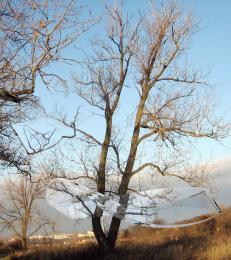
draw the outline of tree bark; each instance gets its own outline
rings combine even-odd
[[[107,255],[112,249],[107,239],[106,235],[103,230],[101,224],[101,217],[93,217],[92,220],[92,224],[93,230],[96,240],[97,240],[100,252],[103,255]]]
[[[27,238],[23,236],[21,240],[21,242],[22,250],[26,250],[27,248]]]
[[[93,231],[97,240],[101,254],[105,255],[114,250],[117,239],[120,226],[121,220],[126,212],[127,205],[129,197],[124,194],[122,195],[121,193],[120,201],[120,205],[117,209],[117,211],[113,217],[111,222],[108,234],[106,235],[102,228],[100,220],[103,214],[103,210],[97,207],[95,211],[94,218],[93,216],[92,221]]]
[[[113,217],[111,223],[109,231],[107,235],[104,232],[101,225],[101,217],[93,217],[92,219],[92,223],[93,231],[99,247],[100,252],[102,255],[106,255],[112,251],[114,250],[118,234],[120,226],[121,220],[115,217]]]

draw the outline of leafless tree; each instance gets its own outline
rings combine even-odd
[[[33,178],[28,178],[27,176],[19,174],[21,175],[16,176],[13,178],[6,178],[1,184],[1,193],[2,191],[0,206],[0,223],[3,230],[10,230],[14,234],[21,240],[23,249],[27,248],[28,237],[31,236],[42,229],[46,230],[54,227],[54,223],[40,210],[38,202],[44,198],[44,193],[46,185],[48,178],[45,176],[33,176]]]
[[[75,0],[66,1],[42,0],[25,0],[15,1],[3,0],[0,4],[0,123],[0,155],[1,167],[7,166],[8,167],[13,166],[21,170],[28,167],[28,163],[27,152],[23,149],[23,144],[13,126],[26,120],[31,119],[34,108],[38,108],[39,100],[34,96],[35,89],[45,87],[49,89],[53,88],[57,82],[66,85],[65,79],[56,72],[55,65],[62,63],[70,63],[74,62],[73,58],[63,54],[63,51],[75,41],[81,33],[88,29],[93,20],[83,20],[81,16],[83,7],[79,6]],[[47,143],[48,141],[48,135],[40,135],[40,140],[45,137]]]
[[[79,112],[71,123],[64,117],[59,119],[66,127],[74,130],[74,136],[81,151],[76,150],[78,156],[73,156],[68,161],[78,166],[71,176],[76,179],[85,179],[95,186],[98,192],[103,194],[113,192],[121,196],[121,200],[126,198],[125,194],[130,190],[129,184],[132,177],[143,172],[148,169],[163,176],[172,176],[190,182],[195,179],[192,175],[188,176],[182,175],[181,165],[185,147],[196,138],[207,138],[218,140],[228,135],[230,127],[214,117],[214,109],[211,97],[213,93],[212,89],[205,80],[206,76],[199,71],[192,69],[180,59],[187,49],[192,36],[198,30],[198,24],[194,23],[191,15],[180,7],[175,1],[164,1],[158,6],[151,3],[150,13],[144,15],[140,14],[136,17],[125,14],[124,1],[119,1],[112,7],[105,5],[107,19],[104,36],[95,38],[92,44],[92,51],[84,52],[86,58],[81,64],[81,73],[74,76],[76,93],[93,109],[93,115],[99,116],[99,122],[106,127],[102,140],[96,136],[80,127]],[[101,251],[106,253],[114,248],[116,241],[121,220],[113,216],[108,233],[105,233],[101,225],[102,210],[97,208],[92,220],[93,230]],[[125,135],[126,131],[118,127],[118,115],[121,111],[122,98],[127,97],[133,88],[137,94],[134,99],[135,112],[130,117],[127,128],[131,136]],[[60,168],[60,174],[65,176],[65,169]],[[75,149],[74,144],[71,148],[73,153]],[[69,165],[68,169],[75,169]],[[126,204],[125,200],[120,202]]]

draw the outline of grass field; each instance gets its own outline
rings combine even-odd
[[[158,229],[135,227],[121,232],[118,239],[116,248],[114,252],[104,258],[100,256],[95,241],[79,241],[75,243],[69,243],[49,244],[37,247],[32,246],[25,252],[19,251],[19,250],[4,257],[5,260],[18,259],[34,259],[38,260],[55,259],[79,259],[83,260],[94,259],[126,260],[139,259],[145,260],[154,259],[171,259],[182,260],[186,259],[190,260],[195,259],[209,259],[213,260],[218,259],[226,260],[231,259],[231,208],[227,209],[224,209],[221,215],[211,221],[198,225],[186,228],[174,229]]]

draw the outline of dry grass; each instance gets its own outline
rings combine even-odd
[[[116,249],[109,255],[103,258],[98,252],[96,243],[92,242],[69,244],[60,246],[33,248],[30,249],[26,252],[17,252],[8,256],[7,260],[20,259],[26,259],[30,260],[63,259],[67,260],[72,259],[77,259],[86,260],[90,259],[121,260],[125,259],[127,260],[140,259],[144,260],[153,259],[194,260],[208,259],[210,260],[221,259],[219,260],[231,259],[231,208],[223,210],[223,213],[218,217],[206,223],[187,228],[175,229],[157,229],[137,227],[121,232],[117,244]]]

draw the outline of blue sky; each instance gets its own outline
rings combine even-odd
[[[230,31],[231,23],[231,18],[230,14],[231,6],[231,1],[227,0],[218,1],[212,0],[189,0],[185,1],[181,1],[192,10],[195,16],[201,20],[201,30],[194,36],[192,45],[189,54],[190,61],[202,68],[206,68],[207,66],[211,66],[211,72],[208,79],[215,85],[217,94],[218,103],[218,109],[221,115],[227,116],[227,118],[231,118],[231,107],[230,103],[231,91],[231,45],[230,47],[231,37]],[[209,144],[206,141],[200,148],[203,152],[211,151],[212,157],[215,158],[229,157],[231,154],[231,150],[213,142]],[[224,142],[224,144],[231,148],[231,139],[227,138]]]
[[[231,119],[231,107],[230,103],[231,89],[231,44],[231,32],[230,34],[231,18],[230,14],[231,6],[231,1],[225,0],[221,1],[209,0],[186,0],[179,2],[188,9],[191,9],[196,20],[200,19],[200,29],[198,33],[193,36],[190,49],[187,53],[187,58],[190,64],[197,68],[207,71],[210,67],[210,73],[208,77],[208,81],[215,85],[217,96],[217,111],[220,116],[225,115],[227,119]],[[208,140],[199,141],[196,147],[202,153],[202,158],[220,159],[231,156],[231,138],[226,138],[223,145],[217,143],[213,141],[206,141]],[[66,98],[60,94],[50,94],[42,88],[38,88],[37,94],[45,105],[52,110],[55,103],[61,103],[60,110],[75,111],[78,105],[82,104],[80,99],[75,96],[70,96]],[[128,10],[135,13],[139,9],[144,10],[149,8],[149,0],[127,0],[127,6]],[[96,14],[101,14],[102,10],[102,0],[91,0],[83,1],[79,1],[90,6],[88,7]],[[91,29],[89,33],[78,40],[77,44],[87,49],[88,43],[85,41],[90,34],[100,34],[103,25],[100,24]],[[101,136],[102,130],[99,124],[95,124],[91,119],[84,119],[83,127],[94,131],[96,135]],[[77,69],[73,66],[70,68],[61,67],[56,69],[69,80],[69,70],[74,71]],[[75,56],[76,52],[73,48],[67,51],[68,55]],[[40,127],[44,127],[44,123],[39,123]],[[94,123],[94,129],[91,128]]]

